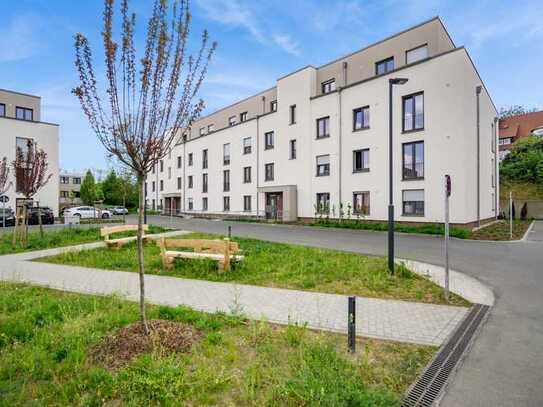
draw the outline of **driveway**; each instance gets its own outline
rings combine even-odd
[[[480,242],[452,239],[450,246],[451,267],[477,278],[494,289],[496,301],[489,318],[458,373],[452,382],[442,402],[442,406],[543,406],[543,280],[543,221],[538,221],[534,226],[534,231],[526,242],[504,243]],[[241,237],[250,237],[279,242],[295,243],[373,255],[384,255],[386,248],[386,234],[381,232],[343,230],[281,225],[270,225],[195,219],[186,219],[149,216],[148,223],[197,231],[226,234],[228,225],[232,225],[232,234]],[[441,265],[443,261],[442,241],[439,237],[400,234],[396,234],[397,257],[406,258]],[[133,216],[129,221],[136,222]]]

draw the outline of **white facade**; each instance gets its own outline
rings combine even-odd
[[[276,87],[204,118],[195,123],[185,142],[181,141],[163,161],[163,171],[158,162],[155,172],[149,174],[147,182],[147,204],[152,207],[197,214],[270,216],[270,209],[277,209],[277,204],[270,195],[279,194],[281,214],[284,220],[315,217],[318,194],[329,194],[330,215],[339,216],[339,208],[342,203],[345,216],[354,205],[354,192],[364,192],[365,199],[369,198],[369,212],[362,215],[368,220],[385,220],[388,214],[389,112],[389,78],[408,78],[407,84],[393,86],[393,192],[396,220],[408,222],[444,222],[444,175],[448,174],[452,177],[451,223],[465,224],[497,217],[498,181],[495,120],[497,112],[466,50],[448,42],[442,50],[431,45],[434,37],[445,37],[442,24],[434,19],[335,62],[344,68],[323,75],[323,71],[330,70],[330,64],[317,68],[309,66],[279,79]],[[407,59],[414,40],[428,45],[422,59],[409,64],[397,64],[391,72],[348,81],[361,55],[380,47],[393,54],[405,54]],[[416,119],[424,128],[403,132],[405,96],[423,94],[423,114]],[[409,180],[410,171],[404,169],[403,144],[423,142],[423,164],[416,167],[421,177]],[[369,170],[354,172],[353,151],[369,149]],[[369,107],[369,126],[354,131],[354,109]],[[219,126],[213,121],[243,113],[249,104],[248,120],[233,126]],[[318,119],[329,116],[329,137],[317,138]],[[329,161],[329,175],[317,176],[317,156],[321,162]],[[406,211],[417,208],[416,213],[404,213],[404,199],[418,199],[423,196],[423,204],[407,205]],[[323,95],[321,84],[332,77],[337,89]],[[266,150],[265,141],[267,132],[274,132],[274,147]],[[223,191],[223,173],[230,170],[230,191]],[[223,144],[230,144],[230,163],[225,165],[223,158]],[[251,154],[244,154],[243,140],[250,137],[252,141]],[[200,136],[200,127],[213,123],[215,131]],[[274,166],[273,180],[266,180],[266,163]],[[251,167],[251,183],[244,183],[244,167]],[[208,168],[202,168],[203,149],[208,151]],[[296,140],[296,159],[291,158],[291,140]],[[203,173],[208,176],[208,191],[203,193]],[[270,111],[268,104],[277,100],[277,111]],[[291,108],[295,104],[295,123],[291,124]],[[251,208],[247,210],[245,196],[251,196]],[[229,209],[224,207],[224,197],[229,197]],[[432,25],[432,35],[422,31]],[[368,60],[367,64],[373,67],[378,60]],[[193,154],[193,163],[189,166],[189,154]],[[188,187],[190,176],[194,187]],[[257,112],[249,111],[257,105]]]
[[[24,198],[21,194],[16,192],[16,181],[14,172],[10,165],[15,160],[17,138],[30,139],[47,153],[48,165],[48,174],[52,175],[46,186],[32,198],[41,205],[51,208],[56,216],[58,216],[59,202],[59,129],[58,125],[40,121],[40,98],[15,92],[0,90],[0,114],[0,135],[0,159],[6,156],[10,167],[10,180],[12,184],[6,194],[10,198],[6,206],[15,209],[17,200]],[[23,107],[27,113],[26,119],[17,118],[17,113]]]

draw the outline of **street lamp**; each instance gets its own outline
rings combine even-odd
[[[406,78],[390,78],[389,81],[389,195],[388,218],[388,268],[390,273],[394,275],[394,216],[393,193],[393,85],[404,85],[409,80]]]

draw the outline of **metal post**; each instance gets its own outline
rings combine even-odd
[[[3,211],[3,226],[4,230],[6,226],[5,222],[6,224],[5,211],[5,199],[2,199]]]
[[[509,208],[510,226],[510,240],[514,239],[513,238],[513,208],[512,191],[510,191],[509,198]]]
[[[350,353],[354,353],[356,349],[356,297],[350,296],[348,299],[348,349]]]
[[[393,84],[392,80],[389,80],[389,195],[388,218],[388,270],[393,276],[394,272],[394,216],[393,193],[393,104],[392,100],[393,88]]]
[[[445,177],[446,180],[445,185],[445,232],[444,236],[445,260],[445,299],[449,302],[449,202],[450,188],[449,190],[450,183],[450,179],[447,174]]]
[[[231,239],[231,227],[229,224],[228,229],[228,238]]]

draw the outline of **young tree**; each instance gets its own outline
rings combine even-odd
[[[7,157],[4,157],[0,162],[0,196],[5,194],[11,185],[11,183],[8,183],[9,175],[9,166],[7,161]]]
[[[137,243],[140,289],[140,318],[143,331],[148,333],[145,311],[145,298],[143,236],[144,186],[146,175],[156,161],[164,158],[180,130],[189,129],[194,120],[198,118],[204,105],[202,100],[194,101],[207,71],[207,67],[217,43],[210,44],[207,31],[203,32],[196,54],[187,56],[189,47],[194,46],[189,39],[189,30],[191,19],[188,0],[173,0],[171,8],[168,0],[154,0],[151,14],[148,21],[144,48],[138,64],[134,40],[136,24],[135,14],[129,12],[128,0],[120,0],[121,33],[118,43],[113,37],[114,0],[105,0],[104,23],[102,34],[105,57],[107,102],[103,102],[98,90],[91,49],[86,37],[79,33],[75,35],[76,65],[81,83],[72,91],[78,98],[91,127],[109,154],[133,172],[138,182],[139,194],[139,209]]]
[[[88,169],[82,181],[80,189],[80,197],[85,205],[93,205],[97,198],[96,183],[93,175],[91,171]]]
[[[111,205],[120,205],[122,202],[122,198],[121,181],[114,170],[111,170],[105,178],[101,184],[101,189],[103,193],[104,197],[104,203]]]
[[[12,164],[16,178],[16,190],[22,194],[28,202],[45,186],[52,176],[52,174],[47,174],[48,165],[47,154],[44,150],[38,148],[37,144],[31,140],[29,138],[24,149],[19,146],[16,149],[16,157]],[[27,204],[25,203],[23,210],[23,244],[26,244],[27,238]],[[40,233],[43,237],[43,233],[41,212],[38,208],[38,219],[40,227]],[[14,244],[16,239],[17,227],[14,230]]]

